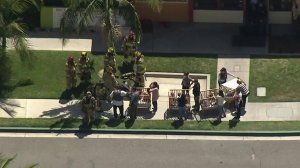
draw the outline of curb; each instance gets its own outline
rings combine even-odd
[[[199,130],[175,130],[153,129],[97,129],[91,128],[93,129],[85,128],[45,128],[23,127],[0,127],[0,134],[1,132],[18,133],[82,133],[109,134],[136,134],[159,135],[195,135],[218,136],[270,136],[268,137],[275,136],[300,136],[300,131],[221,131]]]

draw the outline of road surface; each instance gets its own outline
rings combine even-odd
[[[23,138],[25,137],[14,138],[2,137],[0,140],[0,151],[1,155],[12,156],[17,153],[17,157],[11,167],[24,167],[33,163],[39,163],[40,167],[45,168],[146,168],[191,168],[195,167],[200,168],[273,168],[298,168],[300,164],[300,141],[280,141],[274,140],[268,141],[224,140],[184,140],[146,139],[99,139],[87,138],[83,139],[71,138]]]

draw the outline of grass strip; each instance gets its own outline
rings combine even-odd
[[[69,51],[32,51],[34,55],[33,66],[32,68],[28,68],[21,61],[19,56],[13,51],[9,51],[8,56],[10,64],[10,69],[2,69],[3,72],[12,72],[4,74],[11,80],[5,81],[5,85],[0,86],[0,97],[11,98],[23,98],[27,99],[31,98],[42,99],[57,99],[61,98],[66,87],[65,75],[65,64],[68,56],[74,56],[77,63],[81,52]],[[211,86],[216,86],[216,81],[217,55],[195,55],[191,56],[187,55],[186,56],[173,54],[168,56],[150,55],[145,55],[145,59],[147,71],[152,72],[175,72],[180,73],[187,72],[196,73],[211,74]],[[93,83],[99,81],[98,71],[103,68],[103,55],[94,55],[89,52],[89,56],[94,62],[95,73],[93,73],[92,80]],[[116,59],[118,66],[122,65],[123,55],[118,55]],[[74,97],[76,98],[80,97],[80,95]]]
[[[233,121],[224,121],[220,122],[208,121],[184,121],[184,122],[169,120],[137,120],[133,122],[129,120],[124,121],[120,120],[112,120],[100,119],[102,120],[97,120],[93,123],[92,128],[109,129],[154,129],[177,130],[197,130],[220,131],[300,131],[299,127],[300,121],[253,121],[249,122],[243,121],[239,122]],[[0,118],[0,127],[22,127],[45,128],[78,128],[82,126],[82,119],[58,118],[36,118],[32,119],[24,118]]]
[[[251,93],[249,97],[249,101],[254,102],[296,102],[300,101],[298,94],[300,91],[299,82],[300,84],[300,70],[299,65],[300,61],[299,57],[272,56],[267,56],[269,57],[264,56],[258,57],[260,56],[252,56],[250,63],[250,79],[249,88]],[[258,97],[256,91],[257,87],[266,87],[266,97]]]

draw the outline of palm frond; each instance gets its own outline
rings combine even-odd
[[[161,0],[146,0],[146,3],[155,11],[160,12],[162,9]]]
[[[97,9],[99,9],[100,5],[99,0],[92,0],[82,11],[81,13],[80,11],[80,16],[78,24],[78,30],[80,34],[81,30],[87,27],[89,23],[90,23],[95,19],[95,15],[94,14]]]
[[[37,0],[11,0],[11,4],[10,4],[11,6],[10,7],[13,12],[17,14],[21,14],[25,12],[27,10],[32,6],[36,7],[38,10],[39,8],[40,3],[37,3],[41,1]]]
[[[140,22],[138,13],[137,13],[135,8],[134,5],[127,0],[120,0],[119,3],[119,14],[124,17],[124,18],[136,34],[136,40],[139,44],[142,37],[141,23]]]

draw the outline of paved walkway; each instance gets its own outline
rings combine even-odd
[[[296,120],[300,120],[300,102],[284,102],[262,103],[256,103],[248,102],[246,106],[246,112],[240,120],[249,121],[269,121]],[[237,77],[239,77],[244,80],[246,84],[249,84],[250,61],[250,57],[246,55],[240,55],[242,56],[234,55],[235,56],[229,55],[219,55],[218,60],[218,65],[217,74],[222,67],[226,67],[226,69]],[[251,94],[255,94],[257,92],[252,89]],[[231,119],[232,115],[228,115],[226,119]],[[228,80],[233,79],[234,78],[228,75]]]

